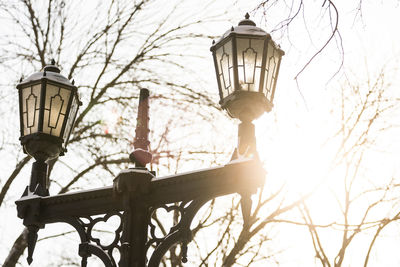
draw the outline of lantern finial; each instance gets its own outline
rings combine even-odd
[[[58,73],[60,73],[60,69],[55,65],[55,60],[53,59],[52,58],[51,63],[50,65],[46,65],[44,68],[44,72],[48,71]]]
[[[244,25],[252,26],[256,26],[256,25],[253,21],[249,19],[250,17],[249,13],[246,13],[245,15],[245,19],[239,22],[238,26],[239,24],[239,26]]]

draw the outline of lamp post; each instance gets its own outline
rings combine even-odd
[[[64,154],[73,126],[80,102],[78,97],[77,88],[73,83],[60,74],[60,70],[55,64],[53,59],[51,64],[44,67],[43,71],[35,73],[24,80],[21,79],[17,87],[19,95],[21,142],[24,152],[32,156],[35,160],[32,166],[30,183],[26,188],[21,199],[27,199],[38,196],[49,196],[48,189],[47,160],[52,159]],[[37,238],[37,233],[39,229],[44,227],[44,224],[29,221],[32,216],[27,215],[33,211],[29,209],[25,211],[26,220],[24,222],[28,229],[28,242],[30,245],[28,259],[29,264],[32,260],[32,254]],[[35,205],[33,200],[29,207]]]
[[[21,132],[21,141],[25,152],[37,159],[33,166],[30,184],[20,199],[16,201],[19,216],[28,230],[28,261],[30,265],[37,238],[37,232],[47,224],[60,222],[67,223],[74,227],[78,233],[81,241],[78,252],[82,259],[81,266],[87,266],[87,257],[95,255],[108,267],[120,266],[127,267],[158,266],[165,253],[174,245],[181,244],[182,263],[187,261],[187,244],[192,240],[191,223],[198,210],[211,199],[236,192],[242,195],[242,211],[245,225],[248,220],[251,209],[251,196],[263,185],[265,173],[257,157],[242,157],[223,166],[163,177],[156,177],[154,172],[147,170],[146,165],[151,162],[151,154],[148,150],[149,91],[145,88],[140,90],[136,132],[134,143],[135,150],[129,156],[135,167],[120,171],[111,186],[95,189],[49,196],[48,192],[46,160],[62,155],[66,147],[79,104],[76,87],[60,74],[60,70],[53,63],[40,72],[19,83]],[[271,108],[272,98],[259,99],[238,90],[239,80],[237,75],[231,88],[235,88],[234,95],[225,93],[226,87],[221,87],[221,77],[218,81],[222,104],[234,118],[238,116],[246,121],[262,114],[262,105],[268,104],[266,110]],[[154,213],[160,209],[178,212],[180,218],[164,237],[155,236],[156,227],[151,219]],[[115,238],[110,244],[104,245],[92,233],[96,223],[107,221],[112,216],[120,217],[120,224],[115,231]],[[246,79],[247,92],[252,88],[257,88],[262,91],[274,90],[277,72],[274,75],[273,89],[264,90],[266,82],[260,82],[258,88]],[[221,52],[218,43],[212,47],[215,62],[223,61],[225,50]],[[255,153],[255,139],[253,130],[253,135],[240,134],[239,142],[243,143],[254,142]],[[240,66],[247,71],[246,66],[237,63],[229,67],[238,73]],[[221,65],[216,64],[217,77],[224,76]],[[250,109],[252,99],[257,102],[255,110]],[[271,45],[269,37],[265,37],[265,47]],[[258,42],[250,39],[250,48],[254,50],[252,44]],[[114,257],[116,249],[120,255],[119,260]],[[231,38],[235,44],[235,35],[220,39]],[[259,72],[266,69],[262,62]],[[249,107],[240,109],[240,103]],[[271,55],[264,51],[262,61],[265,55]],[[151,246],[154,250],[149,252]]]

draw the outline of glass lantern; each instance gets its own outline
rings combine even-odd
[[[66,78],[60,74],[59,68],[54,65],[54,60],[52,64],[44,67],[43,71],[33,74],[26,79],[21,81],[17,86],[19,93],[20,123],[21,135],[20,139],[26,153],[32,156],[39,161],[45,161],[56,157],[63,154],[66,150],[67,143],[70,136],[80,103],[77,91],[77,87]]]
[[[270,34],[257,27],[255,23],[249,19],[249,14],[247,13],[244,20],[240,21],[237,27],[233,27],[229,30],[216,42],[213,42],[211,49],[213,56],[222,107],[227,110],[232,117],[250,121],[271,110],[282,56],[284,55],[284,51],[272,40]]]

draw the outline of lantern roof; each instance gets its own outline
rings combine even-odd
[[[270,34],[265,31],[262,29],[256,26],[255,22],[249,19],[250,15],[246,12],[245,19],[240,21],[237,26],[233,27],[229,30],[224,33],[220,40],[221,40],[232,34],[251,35],[255,35],[264,37],[265,36],[270,37]]]
[[[256,37],[262,37],[270,39],[274,47],[279,50],[282,55],[284,55],[285,54],[283,50],[273,41],[269,33],[268,33],[264,30],[258,27],[257,27],[255,22],[249,19],[250,15],[246,12],[245,18],[238,23],[238,26],[233,27],[232,25],[231,29],[226,31],[217,42],[213,41],[213,45],[209,48],[212,52],[223,40],[232,35],[250,35]]]
[[[55,83],[60,83],[69,87],[75,87],[73,83],[72,83],[65,77],[61,74],[60,75],[60,70],[55,64],[54,60],[52,60],[51,64],[45,66],[42,71],[34,73],[25,79],[20,82],[17,86],[17,88],[19,88],[27,84],[39,81],[44,78],[50,81],[57,82]]]

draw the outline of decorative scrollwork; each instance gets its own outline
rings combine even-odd
[[[155,207],[150,208],[151,219],[149,223],[150,230],[149,232],[150,238],[147,243],[148,248],[149,247],[154,244],[157,245],[164,240],[165,236],[175,231],[179,223],[179,219],[181,219],[185,211],[184,207],[189,203],[187,202],[180,202],[180,204],[172,204],[166,205],[166,204]],[[164,210],[169,213],[169,212],[173,212],[173,225],[167,233],[163,225],[159,220],[156,213],[160,210]],[[165,234],[161,237],[158,237],[156,233],[157,228],[163,228],[162,231]],[[153,223],[154,220],[157,224],[157,225]]]
[[[82,265],[83,267],[87,266],[87,258],[92,255],[96,255],[104,264],[107,267],[116,267],[117,265],[114,256],[116,249],[119,254],[121,254],[121,234],[122,230],[123,214],[119,212],[115,212],[111,213],[105,214],[104,215],[93,218],[89,216],[87,217],[64,219],[63,222],[67,223],[74,227],[77,231],[80,237],[81,243],[79,247],[79,254],[82,258]],[[100,223],[105,223],[115,216],[119,218],[119,223],[114,231],[113,230],[114,237],[109,244],[104,244],[99,238],[95,237],[95,233],[97,232],[96,228]]]
[[[182,258],[182,262],[187,262],[187,245],[192,239],[192,235],[190,226],[194,217],[198,211],[208,200],[208,198],[198,199],[190,201],[183,201],[178,204],[161,205],[150,208],[150,211],[154,220],[155,212],[160,209],[170,212],[174,212],[174,223],[165,236],[159,238],[156,234],[157,225],[162,227],[159,221],[156,226],[150,219],[149,225],[150,229],[149,234],[149,239],[146,245],[146,252],[151,246],[155,247],[149,261],[149,267],[154,267],[158,266],[162,258],[168,250],[175,244],[180,242],[182,246],[181,250]]]

